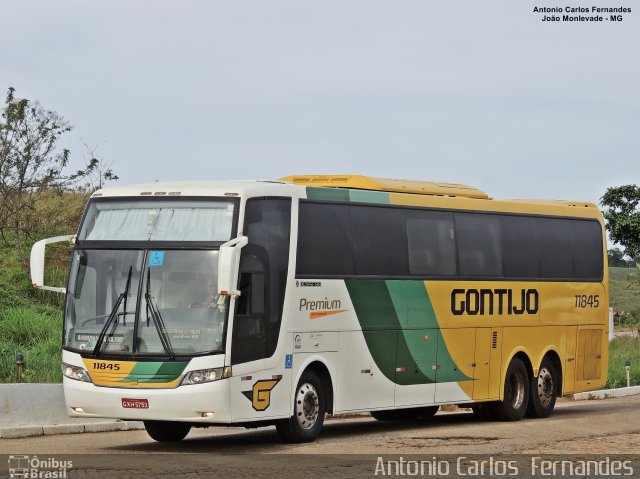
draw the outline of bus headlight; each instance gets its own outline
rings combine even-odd
[[[92,382],[87,372],[84,368],[70,365],[63,362],[61,366],[62,374],[66,377],[76,380],[87,382]]]
[[[188,372],[184,377],[181,384],[186,385],[198,384],[215,381],[221,379],[226,378],[231,376],[231,367],[225,367],[223,368],[217,368],[198,370]]]

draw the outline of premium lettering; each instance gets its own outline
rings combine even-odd
[[[539,307],[539,292],[535,289],[526,289],[516,290],[504,288],[506,289],[453,289],[451,293],[451,310],[454,315],[512,315],[537,314]]]
[[[301,298],[299,304],[299,311],[307,311],[326,310],[341,309],[341,301],[336,299],[334,300],[330,300],[326,297],[321,300],[309,300],[305,298]]]

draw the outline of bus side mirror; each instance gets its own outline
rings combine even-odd
[[[218,263],[218,294],[222,296],[239,296],[241,292],[236,289],[239,263],[241,250],[248,242],[247,236],[241,236],[221,245],[219,250]]]
[[[75,240],[75,235],[67,235],[65,236],[60,236],[44,239],[37,242],[32,246],[30,257],[30,273],[33,287],[40,289],[62,293],[66,293],[66,289],[59,287],[44,286],[44,275],[45,253],[46,245],[55,243],[68,241],[73,243]]]

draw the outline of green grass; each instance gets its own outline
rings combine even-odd
[[[630,359],[631,363],[631,385],[640,385],[640,339],[629,337],[619,337],[611,341],[609,347],[609,360],[607,388],[617,388],[627,386],[626,378],[625,361]]]
[[[26,273],[20,267],[13,251],[9,249],[1,249],[0,257],[0,383],[16,382],[15,369],[16,353],[23,353],[26,365],[22,381],[42,383],[61,381],[60,363],[62,320],[62,296],[34,290]]]
[[[60,311],[50,307],[35,307],[14,307],[0,311],[0,382],[15,382],[15,367],[16,353],[21,352],[24,356],[26,364],[23,378],[24,382],[61,382],[60,366],[61,334],[62,324]]]
[[[620,317],[616,322],[616,326],[640,327],[640,283],[637,278],[640,276],[640,271],[636,268],[617,268],[609,268],[610,280],[610,305],[616,313],[620,313]]]

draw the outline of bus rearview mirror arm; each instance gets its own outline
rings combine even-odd
[[[218,265],[218,294],[222,296],[234,296],[236,297],[240,295],[240,291],[236,289],[239,262],[241,249],[249,242],[247,236],[240,236],[221,245],[219,250]]]
[[[67,235],[48,238],[38,241],[32,246],[30,257],[30,274],[33,287],[39,289],[57,292],[65,294],[66,292],[66,288],[60,287],[53,287],[44,285],[44,275],[45,253],[46,245],[67,241],[74,244],[76,235]]]

